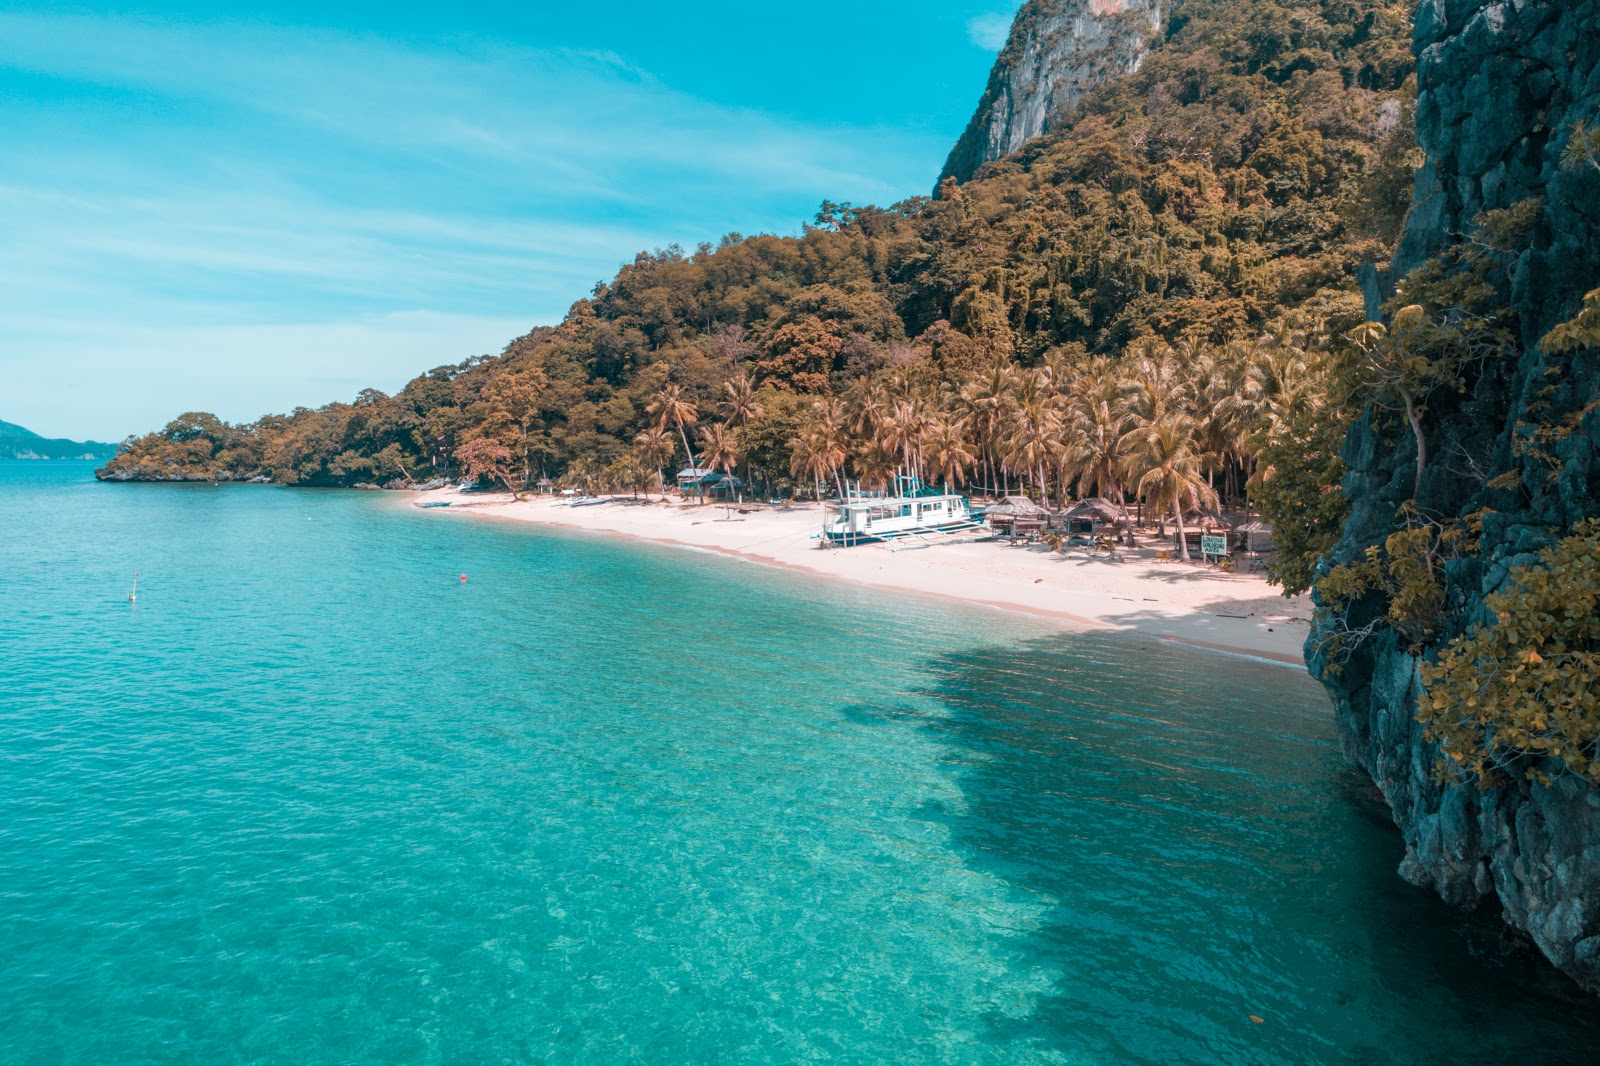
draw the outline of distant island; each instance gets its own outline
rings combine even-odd
[[[0,420],[0,460],[108,460],[115,456],[119,445],[101,442],[46,438],[19,425]]]

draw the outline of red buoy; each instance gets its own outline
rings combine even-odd
[[[468,579],[466,573],[459,576],[461,582],[465,583]]]

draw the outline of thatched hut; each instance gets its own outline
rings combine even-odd
[[[1046,509],[1025,496],[1007,496],[1000,503],[988,508],[985,516],[991,528],[998,533],[1003,533],[1013,537],[1039,534],[1048,526],[1050,515]]]
[[[1202,553],[1203,537],[1221,537],[1226,539],[1232,531],[1232,523],[1218,511],[1207,509],[1196,509],[1185,513],[1183,517],[1184,536],[1188,543],[1189,553],[1194,554]],[[1171,530],[1175,549],[1180,547],[1175,523]]]
[[[1100,535],[1101,527],[1116,527],[1126,522],[1124,510],[1107,499],[1097,497],[1078,501],[1061,515],[1064,532],[1073,535],[1095,537]]]

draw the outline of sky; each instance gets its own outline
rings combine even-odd
[[[857,0],[853,4],[607,3],[434,4],[413,12],[389,4],[285,1],[269,5],[162,4],[116,8],[0,3],[0,417],[51,437],[110,440],[158,428],[180,411],[210,410],[232,421],[350,398],[367,386],[393,392],[422,370],[499,350],[512,338],[549,323],[640,250],[717,241],[726,233],[796,233],[824,199],[883,204],[930,192],[944,159],[971,115],[1018,3],[1013,0]]]

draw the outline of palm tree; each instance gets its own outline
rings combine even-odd
[[[717,404],[728,425],[744,429],[765,415],[766,409],[760,398],[752,378],[747,372],[740,372],[723,384],[724,398]],[[751,481],[751,471],[747,457],[745,465],[745,481],[748,486]]]
[[[651,481],[659,475],[659,471],[653,470],[642,460],[637,452],[628,452],[621,456],[607,468],[606,475],[611,483],[611,487],[630,490],[636,500],[642,488],[646,492]]]
[[[741,372],[723,384],[724,397],[718,406],[729,425],[743,427],[765,415],[765,408],[755,387],[753,380],[748,373]]]
[[[885,451],[876,442],[869,442],[854,455],[853,464],[862,485],[885,490],[895,477],[899,466],[899,457]]]
[[[1049,506],[1049,492],[1045,471],[1059,450],[1058,438],[1061,422],[1059,414],[1042,391],[1037,391],[1019,403],[1013,414],[1012,429],[1005,442],[1007,461],[1034,477],[1042,506]]]
[[[821,411],[813,410],[811,417],[789,441],[791,456],[790,470],[794,475],[811,477],[814,481],[817,500],[821,501],[821,483],[824,478],[836,476],[846,456],[841,433],[836,425],[828,422]],[[841,498],[844,491],[840,485]]]
[[[1157,513],[1172,512],[1177,528],[1180,556],[1185,561],[1190,561],[1182,514],[1187,507],[1217,507],[1217,494],[1205,477],[1202,459],[1194,449],[1194,427],[1192,421],[1182,416],[1175,416],[1165,421],[1148,427],[1136,437],[1129,461],[1136,493],[1147,500]]]
[[[665,430],[658,427],[645,430],[636,436],[634,442],[635,446],[634,451],[642,465],[656,472],[657,479],[661,479],[661,468],[673,454],[674,446]]]
[[[1163,423],[1176,414],[1187,414],[1192,410],[1194,395],[1188,376],[1171,348],[1157,338],[1142,338],[1130,345],[1124,355],[1125,372],[1124,376],[1125,408],[1136,428]]]
[[[988,491],[993,492],[999,479],[997,450],[1007,412],[1011,404],[1016,375],[1014,366],[1008,360],[999,359],[979,378],[964,385],[959,391],[959,406],[987,464],[989,475]]]
[[[694,402],[685,396],[680,385],[668,383],[646,410],[657,415],[659,426],[664,429],[668,424],[676,423],[691,468],[695,468],[696,462],[687,436],[686,425],[698,420],[698,409]]]
[[[1122,386],[1114,365],[1108,358],[1101,356],[1092,361],[1076,382],[1068,404],[1064,435],[1065,451],[1062,464],[1068,477],[1074,481],[1078,496],[1093,495],[1125,503],[1122,475],[1125,464],[1125,434],[1130,422],[1122,400]]]
[[[927,456],[930,472],[937,476],[948,489],[961,484],[967,473],[977,463],[977,458],[960,422],[945,416],[939,416],[929,424],[926,446]]]
[[[900,456],[903,470],[909,477],[921,477],[921,451],[926,438],[928,421],[914,401],[910,400],[900,400],[892,403],[880,427],[877,443],[884,451]]]
[[[701,459],[709,469],[731,475],[741,457],[736,434],[727,424],[713,424],[702,428],[700,436],[703,448]]]

